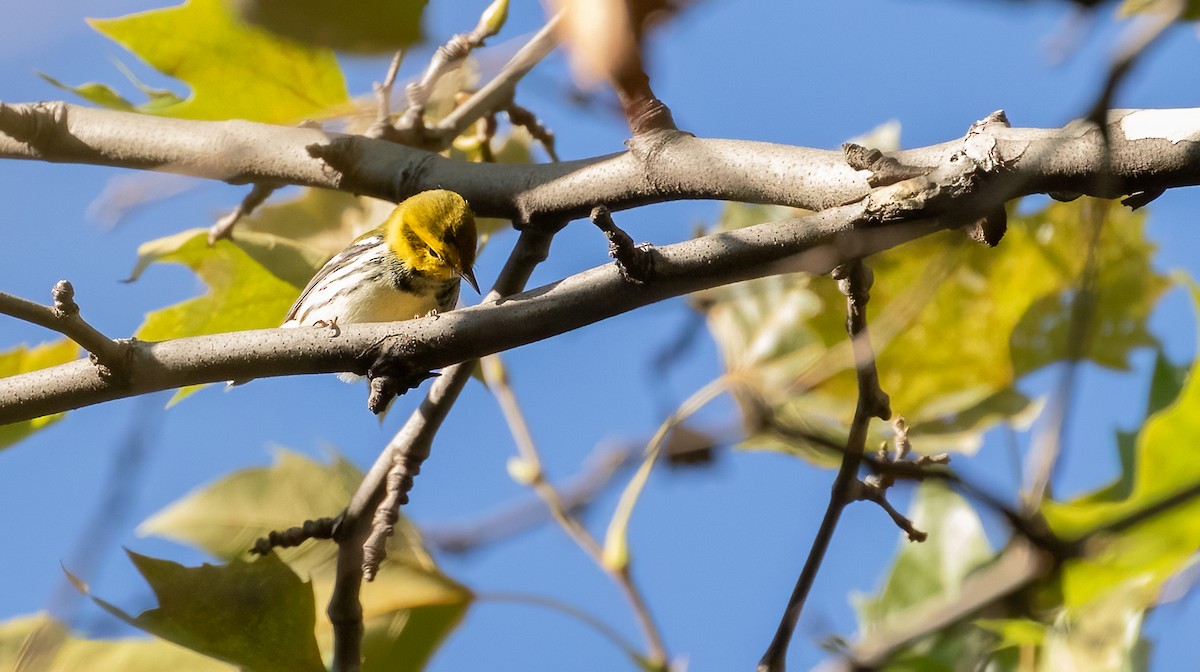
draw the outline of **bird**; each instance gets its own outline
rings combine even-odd
[[[399,321],[449,311],[456,306],[460,291],[460,281],[464,280],[478,293],[479,287],[473,271],[477,246],[477,231],[474,216],[466,200],[456,192],[438,189],[418,193],[401,202],[379,226],[361,235],[330,259],[310,280],[284,318],[282,328],[313,327],[336,328],[344,324]],[[338,376],[348,382],[360,379],[356,374],[344,373]],[[232,381],[230,385],[238,385],[248,381]]]

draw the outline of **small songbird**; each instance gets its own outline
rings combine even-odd
[[[459,194],[446,190],[432,190],[416,194],[400,203],[380,226],[362,235],[328,261],[309,282],[289,311],[282,326],[287,327],[407,320],[437,311],[445,312],[454,309],[459,295],[460,279],[465,279],[478,293],[479,289],[473,273],[477,241],[474,216],[467,203]]]
[[[474,216],[463,196],[449,190],[430,190],[412,196],[399,204],[382,224],[359,237],[333,257],[315,274],[286,315],[282,327],[321,326],[333,327],[355,323],[401,321],[455,308],[460,290],[460,280],[465,279],[478,293],[479,289],[473,270],[476,254],[477,234]],[[359,378],[353,374],[345,373],[339,376],[349,382]],[[231,381],[230,386],[240,385],[247,380]]]

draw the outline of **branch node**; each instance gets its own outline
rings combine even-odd
[[[977,220],[968,227],[967,233],[972,240],[990,247],[996,247],[1007,231],[1007,211],[1002,205],[987,215]]]
[[[652,245],[648,243],[635,244],[630,236],[616,225],[607,206],[596,205],[591,212],[590,217],[593,222],[606,236],[609,242],[609,256],[614,258],[623,279],[632,284],[641,285],[654,277],[655,253]]]
[[[1134,210],[1136,210],[1147,205],[1165,193],[1165,188],[1156,188],[1136,192],[1128,196],[1121,200],[1122,204],[1127,206]]]
[[[855,170],[870,171],[871,175],[867,179],[868,183],[872,188],[891,185],[902,181],[928,173],[928,169],[924,168],[904,165],[894,158],[886,156],[879,150],[852,143],[843,143],[842,148],[848,165]]]
[[[438,376],[438,372],[430,371],[409,371],[400,366],[390,365],[386,363],[378,363],[367,372],[370,382],[370,391],[367,404],[370,411],[377,415],[384,413],[395,398],[418,386],[424,381]]]
[[[514,102],[510,102],[504,109],[512,124],[526,129],[534,139],[542,145],[553,163],[560,161],[556,151],[554,132],[545,126],[543,122],[534,115],[530,110],[518,105]]]
[[[52,289],[51,294],[53,301],[53,309],[56,317],[63,319],[75,316],[79,314],[79,307],[74,300],[74,289],[72,283],[65,279],[57,282]]]
[[[248,553],[256,555],[266,555],[276,548],[288,548],[295,547],[310,539],[321,539],[326,540],[333,539],[334,532],[341,519],[340,515],[336,518],[324,518],[304,521],[301,526],[292,527],[282,531],[270,531],[267,536],[257,540]]]
[[[858,481],[858,485],[853,490],[854,499],[874,502],[884,509],[900,529],[905,532],[910,541],[923,542],[927,540],[928,534],[915,527],[912,521],[895,509],[886,498],[885,488],[875,484],[863,481]]]
[[[221,218],[210,227],[208,235],[208,245],[213,247],[219,239],[231,239],[234,226],[245,216],[249,215],[263,203],[273,193],[282,185],[272,182],[263,181],[255,183],[250,191],[236,208]]]

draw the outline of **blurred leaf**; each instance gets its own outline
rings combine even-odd
[[[234,231],[235,241],[241,243],[247,234],[255,233],[289,241],[317,255],[315,263],[299,286],[303,287],[317,268],[361,234],[381,224],[395,207],[394,203],[330,190],[306,188],[297,197],[267,203],[240,221]]]
[[[1028,619],[980,619],[975,621],[974,625],[999,636],[1001,640],[996,644],[997,649],[1028,646],[1040,646],[1046,637],[1047,626],[1040,622]]]
[[[1146,647],[1140,636],[1146,602],[1145,588],[1126,583],[1112,586],[1106,595],[1082,608],[1060,610],[1052,625],[1047,629],[1040,657],[1046,670],[1076,670],[1126,672],[1135,672],[1148,669],[1145,657]]]
[[[1171,3],[1160,0],[1124,0],[1119,11],[1121,16],[1128,17],[1136,14],[1163,11],[1170,7]],[[1187,0],[1184,11],[1180,18],[1187,21],[1200,20],[1200,0]]]
[[[118,670],[122,672],[159,672],[164,669],[191,672],[232,672],[237,668],[160,639],[138,639],[94,640],[77,638],[69,634],[65,626],[43,614],[14,618],[0,624],[0,668],[25,672],[92,672],[96,670]]]
[[[40,77],[55,87],[72,93],[87,101],[102,107],[124,111],[133,111],[137,108],[133,103],[126,99],[106,84],[94,82],[90,82],[75,86],[65,84],[49,75],[37,72]]]
[[[992,557],[980,519],[967,501],[940,483],[928,480],[917,488],[908,516],[917,528],[928,533],[928,540],[922,543],[909,542],[903,535],[898,554],[879,592],[873,597],[853,596],[858,615],[860,639],[864,640],[902,625],[917,615],[930,600],[953,600],[959,595],[963,580],[972,570]],[[991,637],[976,628],[961,624],[942,630],[893,654],[885,669],[914,671],[978,669],[975,665],[992,656]]]
[[[279,448],[274,466],[238,471],[179,500],[140,525],[140,534],[154,534],[194,544],[221,558],[243,557],[255,540],[274,530],[286,529],[305,520],[337,515],[363,479],[361,472],[340,457],[328,466]],[[361,597],[369,644],[363,644],[390,664],[409,654],[415,670],[461,619],[473,597],[470,591],[440,572],[411,522],[401,515],[388,544],[388,557],[373,582],[363,584]],[[318,604],[326,604],[332,592],[336,562],[336,545],[322,540],[274,552],[301,576],[311,579]],[[325,646],[333,636],[326,618],[317,621],[318,639]],[[368,659],[365,669],[377,669],[378,662]]]
[[[332,3],[325,0],[225,0],[231,9],[244,20],[284,37],[320,47],[359,53],[377,53],[399,50],[421,40],[421,15],[428,0],[359,0],[347,3]]]
[[[925,481],[917,488],[908,516],[915,526],[929,535],[927,541],[920,543],[909,542],[903,534],[899,552],[880,591],[875,596],[856,600],[860,631],[867,636],[873,631],[904,619],[907,610],[933,598],[955,598],[966,574],[992,556],[980,519],[968,502],[950,489],[934,481]]]
[[[268,467],[250,468],[234,472],[209,485],[203,486],[150,517],[138,527],[138,534],[160,536],[193,545],[216,557],[227,560],[244,557],[256,540],[271,531],[285,529],[305,520],[338,515],[362,479],[362,473],[345,459],[338,457],[328,466],[286,449],[275,448],[275,464]],[[298,548],[280,549],[276,552],[303,576],[325,562],[327,554],[316,544],[308,544]]]
[[[1130,445],[1127,439],[1122,461],[1123,470],[1116,482],[1068,502],[1045,501],[1042,510],[1054,532],[1065,539],[1078,539],[1133,516],[1152,514],[1126,530],[1104,533],[1089,540],[1086,558],[1068,561],[1063,568],[1063,589],[1066,606],[1081,608],[1119,589],[1135,585],[1143,609],[1154,601],[1160,584],[1185,567],[1200,546],[1200,463],[1188,448],[1200,433],[1200,377],[1193,368],[1173,404],[1161,408],[1163,393],[1174,386],[1174,374],[1162,359],[1156,367],[1149,409],[1162,408],[1150,415]],[[1200,290],[1192,285],[1192,295],[1200,314]],[[1160,511],[1152,510],[1165,502],[1171,503]]]
[[[363,672],[414,672],[423,668],[437,648],[464,617],[467,603],[459,603],[401,611],[380,617],[367,624],[362,644],[364,657]]]
[[[299,292],[299,287],[276,276],[235,244],[224,240],[209,248],[207,241],[207,229],[194,229],[145,243],[139,247],[139,257],[130,280],[137,279],[151,263],[178,263],[188,266],[208,285],[209,291],[204,295],[149,313],[135,335],[142,340],[155,341],[199,335],[278,326]]]
[[[20,345],[6,352],[0,353],[0,378],[6,377],[37,370],[73,361],[80,356],[80,348],[75,342],[65,338],[61,340],[42,344],[32,347]],[[37,431],[61,419],[66,413],[60,413],[29,420],[0,426],[0,449],[6,448],[22,440]]]
[[[172,104],[157,96],[139,110],[170,116],[194,119],[241,119],[272,123],[296,123],[306,118],[323,116],[349,100],[344,81],[332,51],[309,48],[252,27],[235,18],[221,0],[190,0],[178,6],[141,12],[118,18],[88,20],[94,29],[125,47],[161,73],[179,79],[192,88],[189,98]]]
[[[1110,368],[1127,368],[1130,351],[1157,343],[1146,327],[1146,319],[1168,283],[1149,263],[1155,248],[1145,240],[1142,216],[1091,199],[1055,205],[1029,216],[1010,214],[1008,233],[997,250],[969,243],[960,231],[944,232],[871,257],[875,280],[871,293],[871,337],[876,349],[882,388],[891,395],[893,410],[910,421],[915,448],[923,452],[974,449],[983,430],[998,421],[1025,422],[1038,407],[1015,388],[1019,378],[1066,356],[1065,343],[1071,317],[1070,299],[1079,284],[1090,242],[1086,207],[1106,214],[1096,256],[1096,297],[1087,359]],[[781,425],[835,437],[842,435],[855,405],[857,389],[844,327],[845,301],[831,280],[796,274],[760,279],[698,294],[697,302],[704,308],[747,425],[748,446],[801,452],[810,458],[829,458],[828,451],[814,450],[777,429]],[[729,205],[718,228],[727,229],[796,215],[780,207]],[[774,425],[759,426],[763,417],[770,417]]]
[[[126,551],[155,594],[159,606],[133,617],[99,598],[92,597],[98,605],[131,625],[192,650],[256,672],[323,672],[325,668],[314,636],[315,606],[311,585],[303,581],[275,555],[264,556],[253,562],[234,560],[220,566],[190,567]]]

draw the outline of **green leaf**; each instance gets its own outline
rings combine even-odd
[[[1142,623],[1145,617],[1146,593],[1145,587],[1127,583],[1112,585],[1107,594],[1083,607],[1071,608],[1059,610],[1051,626],[1047,629],[1039,658],[1046,670],[1086,670],[1136,672],[1148,669],[1147,660],[1148,647],[1140,636]]]
[[[279,448],[274,466],[238,471],[177,501],[139,526],[140,534],[154,534],[194,544],[221,558],[243,557],[255,540],[274,530],[289,528],[304,520],[337,515],[360,483],[363,474],[339,457],[328,466]],[[401,665],[395,661],[411,655],[410,667],[382,669],[416,669],[459,622],[473,598],[470,591],[440,572],[422,543],[418,530],[402,515],[388,544],[388,557],[374,581],[362,586],[361,599],[367,631],[364,648],[368,656],[365,669],[379,669],[374,665]],[[308,542],[292,549],[278,549],[275,553],[303,577],[311,579],[318,604],[326,604],[332,593],[337,547],[329,542]],[[327,650],[332,634],[326,619],[318,619],[318,639]],[[384,663],[377,663],[371,656],[381,656]]]
[[[278,326],[299,292],[296,285],[275,275],[236,244],[223,240],[209,248],[207,241],[207,230],[193,229],[140,245],[131,280],[137,279],[151,263],[178,263],[188,266],[208,285],[209,291],[204,295],[149,313],[135,335],[142,340],[154,341],[207,334]]]
[[[98,605],[133,626],[202,654],[226,661],[255,672],[325,671],[314,634],[316,615],[312,588],[276,556],[268,555],[251,562],[236,560],[220,566],[190,567],[126,551],[155,594],[159,606],[133,617],[107,602],[93,597]]]
[[[1045,639],[1048,627],[1040,622],[1028,619],[980,619],[973,622],[976,626],[999,636],[1000,640],[995,647],[999,649],[1014,647],[1040,646]]]
[[[0,378],[16,375],[74,361],[80,354],[80,347],[68,338],[31,347],[20,345],[6,352],[0,353]],[[0,426],[0,449],[6,448],[22,440],[37,431],[63,418],[66,413],[60,413],[29,420]]]
[[[1023,424],[1038,408],[1015,388],[1019,378],[1065,357],[1072,311],[1070,302],[1085,271],[1091,221],[1103,220],[1096,256],[1095,294],[1087,359],[1108,368],[1125,368],[1134,349],[1157,344],[1146,326],[1147,317],[1169,282],[1150,265],[1154,247],[1144,238],[1144,217],[1095,200],[1082,199],[1026,216],[1010,215],[1007,235],[996,250],[969,242],[961,232],[949,231],[912,242],[868,259],[875,277],[868,309],[882,388],[892,397],[892,409],[909,421],[915,448],[922,452],[975,449],[982,431],[1000,420]],[[783,432],[760,428],[758,421],[767,412],[776,424],[837,436],[843,435],[855,405],[857,386],[844,327],[846,302],[830,279],[795,274],[760,279],[699,294],[697,303],[705,309],[710,329],[719,345],[733,393],[747,421],[748,446],[795,451],[816,459],[830,459]],[[729,228],[796,215],[782,208],[732,205],[727,207],[719,228]]]
[[[993,557],[980,520],[968,502],[940,483],[928,480],[918,487],[908,516],[917,528],[928,533],[928,540],[922,543],[909,542],[903,535],[899,552],[879,592],[873,597],[858,597],[854,600],[858,614],[860,639],[867,640],[874,636],[902,627],[914,618],[921,618],[930,602],[957,599],[964,579],[971,571]],[[915,671],[976,669],[991,656],[990,637],[978,629],[964,624],[942,630],[893,654],[885,667],[889,670],[910,670]]]
[[[87,101],[102,107],[124,111],[134,111],[136,106],[107,85],[102,83],[90,82],[75,86],[67,85],[45,73],[37,72],[38,76],[55,87],[72,93]]]
[[[308,117],[324,116],[349,100],[344,81],[333,52],[307,47],[250,26],[235,17],[221,0],[189,0],[180,6],[146,11],[112,19],[88,19],[92,28],[117,42],[163,74],[180,79],[192,89],[189,98],[169,105],[160,97],[139,109],[169,116],[194,119],[241,119],[272,123],[296,123]]]
[[[200,488],[155,514],[138,527],[138,534],[160,536],[193,545],[219,558],[230,560],[245,556],[256,540],[273,530],[285,529],[305,520],[338,515],[362,479],[361,471],[341,457],[326,465],[286,449],[276,447],[274,465],[236,471],[211,484]],[[307,544],[297,548],[281,549],[277,552],[302,575],[307,575],[328,560],[328,554],[319,544]],[[408,523],[399,523],[398,537],[407,539]]]
[[[917,489],[908,516],[915,526],[928,534],[928,539],[921,543],[910,542],[903,535],[900,549],[880,591],[875,596],[856,600],[860,630],[867,637],[873,631],[904,620],[907,610],[935,598],[953,598],[969,572],[992,556],[980,519],[967,501],[945,486],[933,481],[925,481]]]
[[[92,672],[96,670],[119,670],[123,672],[159,672],[163,670],[177,670],[189,672],[234,672],[235,667],[162,640],[149,639],[94,640],[77,638],[69,634],[65,626],[43,614],[14,618],[0,624],[0,668],[25,672]]]
[[[1200,379],[1194,367],[1172,405],[1161,407],[1163,391],[1174,386],[1173,373],[1160,361],[1151,392],[1150,409],[1162,408],[1148,417],[1122,460],[1123,470],[1116,482],[1068,502],[1044,501],[1042,511],[1054,532],[1065,539],[1079,539],[1136,516],[1146,518],[1127,529],[1119,529],[1090,537],[1087,556],[1066,562],[1063,571],[1063,596],[1067,607],[1083,607],[1123,587],[1138,586],[1141,608],[1153,603],[1158,586],[1186,566],[1200,546],[1200,463],[1187,448],[1200,433]],[[1192,295],[1200,315],[1200,290],[1192,286]],[[1154,508],[1167,503],[1160,511]]]
[[[322,189],[305,188],[298,196],[265,204],[240,221],[234,231],[234,240],[240,244],[252,233],[265,235],[288,241],[314,254],[316,260],[308,274],[298,285],[303,287],[317,268],[347,245],[359,235],[380,225],[396,206],[391,202]]]
[[[376,53],[399,50],[421,40],[420,20],[427,0],[360,0],[348,3],[332,3],[325,0],[225,0],[232,10],[243,19],[287,38],[326,48],[359,53]]]
[[[1170,7],[1170,3],[1159,0],[1125,0],[1122,4],[1119,11],[1121,16],[1128,17],[1136,14],[1157,12],[1164,11]],[[1200,0],[1187,0],[1185,7],[1180,19],[1187,21],[1200,20]]]

